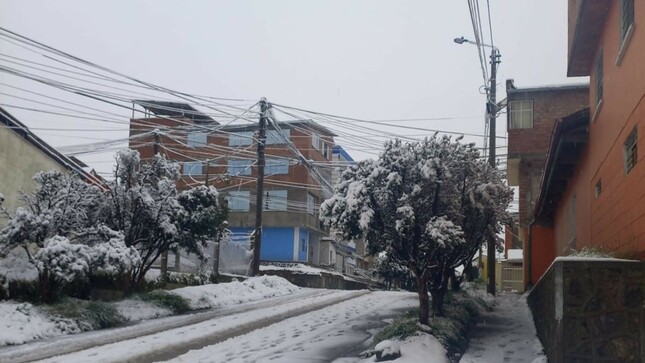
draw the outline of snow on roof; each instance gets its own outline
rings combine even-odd
[[[555,91],[559,90],[580,89],[589,88],[589,82],[585,82],[583,83],[573,83],[551,84],[544,85],[522,88],[513,88],[507,89],[507,94],[515,93],[532,92]]]

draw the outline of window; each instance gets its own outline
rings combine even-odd
[[[240,175],[244,175],[246,176],[251,175],[251,165],[253,164],[253,160],[249,159],[240,159],[236,160],[228,160],[228,171],[227,169],[228,174],[233,176]]]
[[[252,145],[253,143],[253,134],[255,134],[251,131],[246,131],[248,132],[240,132],[230,133],[229,136],[229,146],[243,146]]]
[[[599,178],[595,185],[594,192],[595,190],[595,196],[598,197],[599,197],[602,192],[602,180],[600,179]]]
[[[183,162],[182,169],[182,174],[185,175],[194,176],[203,175],[203,163],[198,161],[194,162]]]
[[[603,95],[603,53],[602,49],[601,49],[596,60],[595,67],[595,84],[594,82],[595,88],[596,104],[598,104],[602,101]]]
[[[287,190],[270,190],[265,192],[264,199],[264,206],[263,210],[268,211],[287,211]]]
[[[533,127],[533,100],[517,100],[509,102],[510,118],[510,129],[527,129]]]
[[[319,136],[315,133],[312,133],[312,145],[316,150],[320,150],[321,148],[321,140]]]
[[[227,199],[228,203],[228,206],[231,211],[249,211],[250,205],[250,191],[233,191],[228,193]]]
[[[322,145],[323,146],[322,149],[323,157],[324,155],[325,159],[329,159],[330,154],[330,150],[329,145],[323,142]]]
[[[310,194],[307,194],[307,212],[312,215],[315,213],[316,197]]]
[[[636,164],[638,160],[637,161],[638,156],[637,143],[637,130],[635,126],[630,134],[627,138],[624,144],[624,162],[625,174],[629,174]]]
[[[621,15],[621,43],[624,42],[628,34],[630,28],[634,22],[634,0],[622,0]]]
[[[207,145],[207,133],[201,132],[190,132],[187,136],[187,146],[192,147],[202,147]]]
[[[284,140],[285,135],[288,140],[290,137],[290,129],[282,129],[281,131],[275,130],[270,130],[267,132],[266,139],[266,143],[267,145],[274,144],[285,144],[286,142],[285,138]]]
[[[265,167],[265,175],[280,175],[289,173],[289,159],[267,159]]]

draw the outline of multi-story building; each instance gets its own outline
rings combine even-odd
[[[532,242],[538,248],[548,249],[553,246],[551,253],[555,256],[568,254],[569,250],[590,247],[600,248],[616,255],[645,259],[645,148],[642,143],[645,126],[645,31],[641,25],[645,25],[645,4],[635,0],[605,1],[571,1],[569,3],[569,33],[568,76],[590,76],[589,102],[587,110],[572,114],[560,120],[553,130],[544,174],[535,208],[536,224],[531,231]]]
[[[524,259],[533,258],[533,269],[525,268],[525,279],[528,283],[535,282],[547,268],[553,259],[553,254],[541,248],[529,251],[528,240],[528,230],[534,218],[533,212],[545,164],[551,133],[556,120],[588,106],[589,85],[580,84],[522,88],[516,88],[512,80],[507,80],[507,91],[508,165],[507,177],[509,185],[519,187],[519,214],[513,221],[516,225],[506,227],[512,233],[507,233],[506,238],[518,239],[524,250]],[[506,245],[513,245],[512,241],[507,241]],[[529,276],[529,270],[534,275]],[[525,261],[525,266],[530,265]]]
[[[227,198],[229,210],[229,227],[236,236],[251,236],[255,228],[257,161],[256,146],[257,124],[222,126],[213,119],[185,104],[151,101],[137,101],[150,113],[149,117],[131,120],[131,148],[139,150],[142,160],[151,158],[156,148],[170,159],[180,163],[182,176],[178,183],[180,190],[207,183],[217,188]],[[279,130],[269,126],[267,130],[266,149],[266,160],[263,202],[263,229],[260,259],[264,261],[297,262],[310,262],[317,263],[320,259],[320,239],[327,234],[321,229],[318,217],[319,203],[329,194],[324,194],[324,184],[331,184],[331,169],[321,168],[314,174],[308,165],[331,161],[335,133],[310,120],[279,122]],[[158,128],[157,136],[150,132]]]

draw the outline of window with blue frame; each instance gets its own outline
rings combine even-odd
[[[238,132],[230,133],[229,136],[229,146],[245,146],[252,145],[254,140],[253,141],[254,132],[252,131],[247,131],[245,132]]]
[[[232,191],[227,194],[228,207],[230,211],[249,211],[250,207],[250,191]]]
[[[203,163],[199,161],[186,161],[188,162],[183,162],[182,167],[182,174],[184,175],[195,176],[203,175]]]
[[[289,159],[267,159],[265,167],[265,175],[269,176],[270,175],[281,175],[289,173]]]
[[[202,147],[207,145],[207,133],[201,132],[190,132],[187,136],[187,146],[192,147]]]
[[[264,206],[263,210],[268,211],[286,211],[288,206],[287,199],[288,194],[286,190],[267,190],[264,195]]]
[[[236,159],[234,160],[228,160],[228,166],[227,170],[228,174],[233,176],[240,175],[248,176],[251,175],[251,167],[254,161],[250,159]]]

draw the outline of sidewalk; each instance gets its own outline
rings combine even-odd
[[[542,345],[537,337],[532,317],[525,298],[521,295],[508,293],[500,293],[496,299],[497,304],[492,312],[484,314],[481,321],[474,329],[469,346],[459,363],[502,363],[506,362],[529,363],[547,363],[546,357],[543,353]]]

